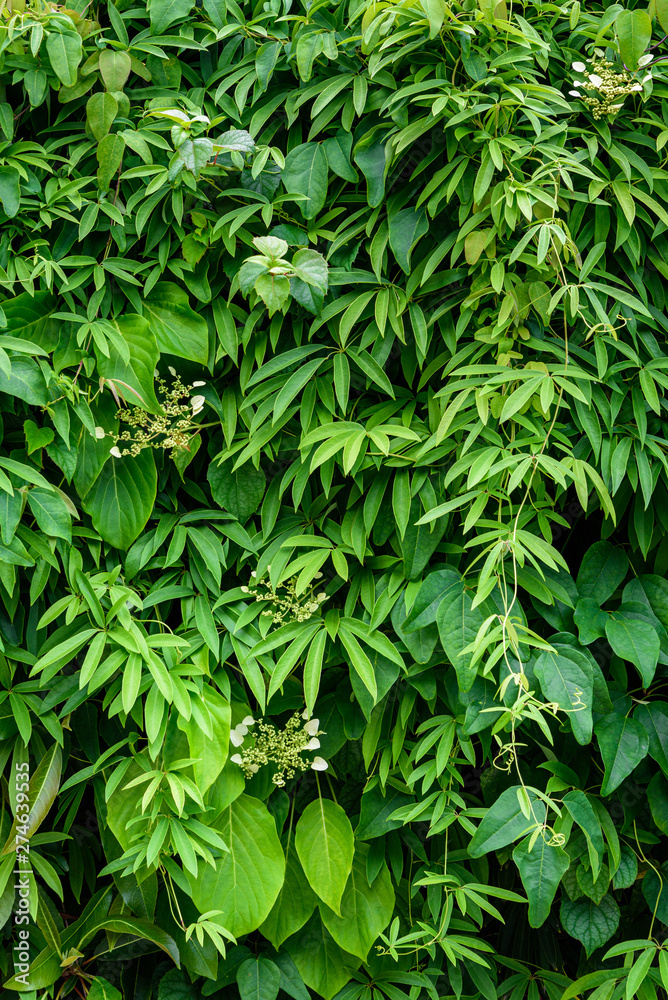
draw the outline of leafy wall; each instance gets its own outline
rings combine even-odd
[[[666,953],[668,834],[668,463],[666,455],[668,208],[665,0],[649,5],[420,0],[393,2],[163,0],[57,4],[6,0],[0,14],[0,394],[0,760],[2,767],[0,918],[5,989],[42,997],[268,1000],[464,998],[654,1000],[668,988]],[[19,857],[29,869],[30,972],[14,966],[19,904],[13,875]]]

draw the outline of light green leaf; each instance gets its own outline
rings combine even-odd
[[[285,872],[285,857],[277,835],[275,821],[262,801],[243,793],[209,823],[229,847],[229,851],[216,861],[215,871],[200,861],[198,877],[191,877],[193,901],[200,912],[220,910],[220,915],[211,918],[213,922],[220,924],[238,938],[258,928],[269,915],[283,883]]]
[[[298,932],[312,915],[319,899],[311,888],[302,868],[293,842],[291,844],[286,859],[286,868],[285,879],[270,913],[259,929],[277,950],[290,937]]]
[[[352,828],[346,813],[339,805],[328,799],[317,798],[307,806],[296,825],[295,840],[296,850],[304,872],[312,889],[335,913],[340,914],[341,899],[352,867],[354,852],[354,841]]]
[[[634,719],[615,714],[609,714],[594,727],[605,767],[605,774],[600,793],[605,796],[613,792],[644,758],[647,754],[649,747],[649,738],[641,723]]]
[[[316,912],[306,926],[286,942],[285,946],[306,985],[325,1000],[331,1000],[349,982],[351,975],[361,964],[361,959],[342,950],[329,933],[323,924],[319,912]]]
[[[351,871],[341,901],[340,916],[322,902],[320,906],[322,920],[336,942],[342,949],[365,960],[373,944],[392,918],[395,897],[388,868],[384,864],[370,887],[367,878],[367,866],[368,846],[360,842],[356,848]]]
[[[208,363],[208,330],[206,321],[191,308],[187,293],[173,282],[159,281],[143,302],[144,314],[151,326],[160,352],[173,355],[205,365]]]
[[[651,19],[645,10],[622,10],[618,15],[615,21],[615,27],[619,41],[620,55],[623,63],[632,71],[637,69],[639,59],[645,51],[651,39]]]
[[[105,541],[117,548],[127,550],[145,526],[152,512],[157,490],[157,476],[152,449],[143,449],[137,457],[126,456],[120,459],[112,458],[107,461],[85,499],[85,509],[90,513],[93,525]]]

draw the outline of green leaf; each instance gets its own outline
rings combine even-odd
[[[41,530],[48,536],[61,538],[71,542],[71,516],[67,506],[62,498],[57,493],[38,487],[28,490],[28,503],[38,525]]]
[[[208,343],[208,330],[206,321],[190,307],[187,293],[173,282],[159,281],[143,302],[144,314],[154,333],[159,351],[206,365],[208,361],[209,348]]]
[[[258,958],[248,959],[238,967],[236,980],[241,1000],[273,1000],[277,997],[281,981],[281,974],[277,966],[269,959],[264,956],[259,956]]]
[[[20,176],[16,168],[9,166],[0,166],[0,200],[3,209],[6,215],[11,218],[17,215],[20,207]]]
[[[98,92],[90,97],[86,105],[86,119],[95,139],[99,142],[108,134],[119,110],[118,102],[113,94]]]
[[[150,0],[150,16],[152,33],[157,36],[164,34],[171,25],[186,18],[193,5],[191,0]]]
[[[668,834],[668,779],[660,772],[654,775],[647,788],[647,796],[651,814],[653,819],[660,831],[664,834]]]
[[[322,922],[319,912],[316,912],[311,919],[301,931],[286,942],[286,948],[306,985],[325,1000],[333,1000],[334,996],[349,982],[351,975],[362,964],[360,959],[342,950],[329,933]]]
[[[609,614],[602,610],[598,602],[591,598],[581,598],[577,603],[574,615],[574,621],[578,628],[579,639],[582,644],[587,645],[604,636]]]
[[[623,581],[628,570],[628,560],[624,552],[621,548],[606,541],[595,542],[587,551],[581,564],[576,581],[576,585],[581,598],[590,598],[598,602],[599,608],[616,591]]]
[[[635,853],[629,846],[624,844],[621,848],[621,860],[618,868],[613,877],[613,887],[616,889],[622,889],[631,887],[637,879],[638,875],[638,861]]]
[[[633,663],[640,673],[644,688],[648,688],[654,677],[660,652],[660,641],[656,631],[649,622],[641,621],[624,614],[620,611],[611,616],[606,623],[605,629],[607,638],[614,652],[623,659]]]
[[[88,991],[87,996],[88,1000],[122,1000],[122,994],[107,980],[97,975],[93,980]]]
[[[364,792],[361,799],[361,806],[359,823],[355,831],[356,840],[370,840],[381,836],[404,825],[403,819],[391,819],[392,814],[401,808],[414,803],[413,797],[388,786],[385,790],[385,795],[378,785]]]
[[[43,374],[36,362],[31,359],[14,357],[12,361],[10,377],[0,368],[0,392],[20,398],[30,405],[41,406],[47,404],[47,391]]]
[[[657,872],[653,866],[649,869],[642,879],[642,891],[650,911],[654,913],[660,922],[664,924],[668,924],[668,863],[664,862]]]
[[[569,935],[582,943],[588,956],[608,941],[616,931],[619,924],[620,916],[618,905],[611,895],[606,895],[598,905],[588,898],[583,898],[573,901],[566,899],[561,903],[560,916],[563,928]]]
[[[117,548],[127,550],[144,528],[152,512],[157,490],[157,477],[154,459],[151,449],[143,449],[136,458],[129,456],[119,459],[113,458],[106,462],[85,500],[84,506],[91,516],[94,527],[105,541]]]
[[[92,940],[103,930],[114,933],[130,935],[150,942],[156,945],[170,957],[178,967],[180,963],[179,951],[172,937],[163,929],[148,921],[130,916],[113,916],[109,915],[92,926],[86,928],[84,933],[77,939],[77,948],[81,949]]]
[[[568,717],[576,740],[583,746],[591,741],[593,724],[592,715],[593,689],[593,675],[587,658],[569,646],[558,644],[554,646],[555,652],[543,651],[536,662],[534,672],[539,680],[543,693],[549,701],[556,702],[562,710],[568,712]]]
[[[595,878],[597,878],[605,847],[600,823],[590,802],[584,792],[578,789],[574,789],[566,794],[563,799],[563,803],[576,823],[586,836],[590,861]]]
[[[125,398],[129,405],[142,407],[152,413],[161,413],[162,409],[155,394],[154,387],[154,375],[160,355],[154,334],[147,320],[137,314],[128,313],[112,321],[111,325],[121,340],[127,347],[127,358],[122,357],[116,345],[109,344],[110,356],[106,357],[100,352],[98,356],[98,370],[101,376],[114,382],[117,393]]]
[[[290,295],[290,280],[285,276],[262,273],[256,279],[254,283],[254,289],[264,302],[268,309],[270,316],[282,309],[288,300]]]
[[[319,899],[311,888],[302,868],[293,842],[286,856],[286,868],[285,879],[270,913],[259,929],[263,936],[277,949],[290,937],[298,932],[312,915]]]
[[[429,223],[424,209],[403,209],[391,218],[389,224],[389,242],[398,264],[406,274],[410,274],[410,257],[413,249],[422,236],[426,234],[429,228]]]
[[[258,928],[270,913],[284,880],[285,870],[285,857],[277,836],[275,821],[262,801],[243,793],[223,810],[221,814],[208,824],[220,835],[230,850],[217,860],[215,871],[201,861],[198,876],[191,878],[192,898],[200,913],[220,909],[220,915],[211,918],[213,922],[220,924],[238,938]]]
[[[317,798],[306,807],[297,823],[295,833],[295,844],[297,853],[308,882],[318,897],[339,916],[342,895],[352,867],[354,852],[354,841],[352,828],[346,813],[339,805],[328,799]]]
[[[256,469],[249,463],[232,472],[233,462],[209,465],[207,476],[213,498],[218,505],[238,519],[243,525],[257,511],[263,499],[265,488],[265,475],[262,469]]]
[[[468,847],[469,857],[476,858],[487,853],[501,849],[526,834],[536,826],[536,818],[527,819],[520,806],[518,798],[519,785],[504,790],[499,797],[487,811],[471,840]],[[529,802],[532,806],[539,798],[533,789],[527,788]]]
[[[618,15],[615,21],[615,26],[619,42],[620,55],[623,63],[632,71],[637,69],[639,59],[644,53],[651,38],[651,23],[649,15],[643,10],[623,10]]]
[[[177,726],[187,735],[190,755],[196,762],[193,766],[195,783],[203,795],[214,783],[220,774],[228,757],[229,737],[231,721],[231,709],[228,701],[212,685],[204,685],[201,696],[204,706],[208,710],[212,733],[211,738],[204,731],[194,714],[187,720],[180,714],[177,719]]]
[[[382,866],[372,885],[368,885],[366,864],[369,851],[368,845],[359,842],[356,848],[351,871],[342,896],[339,915],[321,902],[320,909],[323,922],[338,945],[345,951],[366,960],[369,950],[391,919],[394,907],[394,892],[387,866]]]
[[[47,815],[57,795],[60,784],[62,761],[62,752],[59,744],[55,742],[42,758],[30,779],[28,791],[28,800],[30,811],[30,823],[29,830],[31,837],[35,834]],[[19,824],[15,818],[6,841],[0,854],[4,855],[16,850],[16,837]]]
[[[462,578],[448,586],[439,603],[436,618],[443,650],[456,670],[459,688],[463,692],[470,690],[477,675],[477,666],[472,664],[473,652],[463,652],[476,638],[479,630],[485,619],[480,606],[472,608],[473,599]]]
[[[46,48],[51,65],[56,75],[65,87],[71,87],[75,84],[77,77],[77,69],[82,57],[82,38],[76,31],[60,30],[49,30],[46,37]]]
[[[513,851],[513,859],[517,865],[529,903],[528,917],[530,926],[536,928],[543,925],[549,914],[555,894],[562,877],[570,865],[570,858],[561,847],[549,845],[547,833],[538,837],[531,850],[529,850],[530,836],[521,842]]]
[[[327,194],[328,166],[327,156],[320,143],[306,143],[297,146],[288,153],[281,178],[287,192],[305,196],[309,201],[299,201],[300,211],[305,219],[314,219],[325,205]]]
[[[649,739],[649,753],[659,765],[664,774],[668,775],[668,703],[657,701],[652,701],[646,704],[637,705],[634,714],[634,719],[643,726]]]
[[[98,167],[97,174],[98,184],[101,191],[107,191],[121,165],[125,148],[125,140],[120,134],[108,134],[102,138],[98,145],[97,152]]]
[[[118,92],[122,91],[130,74],[132,64],[130,55],[127,51],[105,48],[100,52],[99,61],[100,73],[108,92]]]
[[[622,782],[646,756],[649,748],[649,738],[641,723],[633,718],[625,718],[616,714],[606,715],[595,727],[595,731],[605,767],[605,774],[601,789],[601,795],[608,795],[618,787]]]

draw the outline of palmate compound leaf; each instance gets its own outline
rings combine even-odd
[[[608,893],[598,905],[585,896],[574,901],[566,899],[562,901],[560,912],[562,927],[569,935],[582,943],[588,956],[609,941],[619,926],[620,916],[619,908],[614,898]]]
[[[190,878],[193,901],[201,913],[217,909],[222,913],[212,918],[238,938],[256,929],[267,918],[282,886],[285,874],[285,856],[277,835],[275,822],[264,803],[245,793],[237,798],[210,823],[229,848],[229,852],[217,859],[215,871],[200,861],[198,875]]]
[[[529,851],[530,836],[521,842],[513,851],[513,859],[517,865],[529,903],[528,918],[530,926],[536,928],[542,926],[547,918],[558,887],[562,877],[570,865],[569,856],[560,846],[550,845],[547,834],[539,836]]]

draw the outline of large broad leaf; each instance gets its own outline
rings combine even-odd
[[[28,795],[30,815],[29,830],[31,836],[35,834],[48,813],[55,799],[59,789],[62,763],[62,752],[59,744],[55,743],[41,760],[29,782]],[[19,813],[12,825],[6,842],[0,854],[4,855],[16,850],[16,839],[18,826],[22,826],[23,813]]]
[[[116,387],[118,393],[123,396],[128,404],[142,407],[153,413],[158,413],[162,411],[154,392],[154,373],[160,355],[154,334],[147,320],[137,314],[129,313],[113,321],[113,325],[120,336],[127,345],[129,352],[129,359],[126,363],[120,356],[114,346],[110,344],[110,358],[98,353],[98,370],[101,376],[119,383]]]
[[[470,689],[477,675],[477,665],[471,666],[472,652],[463,652],[475,639],[485,619],[480,606],[472,608],[473,599],[461,578],[448,587],[439,604],[436,619],[443,649],[457,672],[458,686],[463,693]]]
[[[293,842],[287,853],[285,879],[273,907],[267,918],[260,927],[260,931],[277,950],[285,940],[297,933],[312,915],[319,899],[311,888],[304,873]]]
[[[178,286],[170,282],[158,282],[143,303],[144,314],[151,326],[160,352],[173,355],[205,365],[208,361],[208,330],[206,321],[191,308],[187,293]]]
[[[277,835],[275,821],[263,802],[247,794],[241,794],[211,824],[230,849],[216,861],[215,871],[202,862],[197,877],[191,878],[193,901],[201,913],[216,909],[222,911],[214,919],[238,938],[258,928],[271,911],[283,883],[285,872],[285,857]]]
[[[578,592],[581,598],[592,598],[601,606],[615,591],[622,583],[628,570],[628,560],[623,550],[607,541],[600,541],[591,546],[585,554],[576,581]]]
[[[528,833],[537,823],[533,817],[527,819],[521,808],[518,796],[519,786],[514,786],[505,790],[492,805],[483,818],[468,846],[468,852],[471,857],[475,858],[504,847]],[[539,798],[533,789],[527,788],[529,802],[533,805]]]
[[[636,70],[638,66],[638,61],[645,51],[651,39],[652,29],[650,18],[646,10],[624,10],[619,13],[615,21],[615,26],[619,42],[620,55],[623,63],[631,70]]]
[[[120,459],[111,458],[105,465],[86,498],[85,507],[90,514],[95,528],[105,541],[117,548],[126,550],[138,536],[145,526],[152,511],[156,496],[157,476],[152,449],[143,449],[137,457],[126,456]]]
[[[112,435],[99,438],[84,429],[80,434],[77,450],[77,463],[74,474],[73,483],[80,498],[84,499],[107,461],[111,462],[110,451],[111,446],[118,435],[119,427],[119,419],[117,415],[117,409],[110,392],[104,392],[91,407],[92,418],[96,426]]]
[[[370,847],[360,842],[356,848],[352,869],[341,900],[341,916],[335,913],[324,904],[320,904],[322,920],[336,942],[342,949],[365,960],[372,945],[391,920],[394,907],[395,897],[388,868],[384,864],[370,887],[367,875],[367,858]]]
[[[305,219],[315,218],[324,206],[327,194],[328,166],[327,156],[320,143],[313,142],[297,146],[288,153],[282,175],[282,179],[287,192],[306,196],[309,200],[299,202],[300,210]]]
[[[2,330],[2,334],[30,341],[47,351],[52,351],[58,344],[60,325],[57,321],[52,319],[52,313],[56,311],[58,303],[56,297],[45,291],[35,291],[32,296],[25,292],[2,303],[7,320],[7,326]]]
[[[29,358],[19,357],[13,357],[11,364],[11,373],[8,377],[4,370],[0,369],[0,394],[5,393],[19,398],[30,405],[38,406],[45,405],[48,400],[46,385],[41,369],[36,362]]]
[[[529,842],[531,838],[527,838],[514,849],[513,858],[518,867],[522,881],[529,903],[528,917],[530,926],[536,928],[542,926],[547,918],[559,884],[570,863],[569,855],[561,848],[548,844],[547,835],[538,837],[530,851]]]
[[[584,897],[573,901],[566,899],[561,903],[560,916],[563,929],[571,936],[583,944],[588,956],[595,950],[605,944],[617,930],[620,918],[619,908],[612,895],[606,895],[598,905],[588,898]]]
[[[65,87],[71,87],[76,83],[77,69],[82,56],[82,38],[75,30],[50,30],[46,36],[46,47],[52,69]]]
[[[287,941],[285,946],[306,985],[324,1000],[331,1000],[350,979],[352,974],[361,965],[361,959],[346,952],[336,943],[323,924],[319,912],[316,912],[308,923],[295,935]]]
[[[614,613],[607,621],[605,627],[606,636],[614,652],[623,659],[633,663],[639,671],[645,688],[651,684],[655,674],[660,652],[660,640],[657,632],[649,622],[637,619],[620,611]]]
[[[317,798],[306,807],[296,826],[295,846],[305,874],[314,892],[332,909],[338,914],[344,889],[352,867],[354,852],[354,839],[351,824],[343,808],[329,799]]]
[[[40,529],[48,536],[62,538],[71,542],[71,517],[70,512],[65,502],[59,494],[37,486],[28,492],[28,502],[31,510]]]
[[[642,724],[634,718],[628,718],[614,713],[607,716],[596,725],[595,730],[605,768],[605,773],[601,788],[601,795],[608,795],[618,787],[621,783],[647,755],[649,747],[649,737]]]
[[[360,168],[367,182],[367,202],[372,207],[376,207],[381,204],[385,191],[385,180],[388,168],[392,160],[392,151],[385,131],[381,134],[375,129],[370,129],[354,147],[353,156],[354,161]]]
[[[653,574],[645,574],[629,582],[624,588],[623,597],[624,601],[642,602],[646,603],[661,624],[668,630],[668,580]]]
[[[534,672],[540,683],[543,693],[549,701],[557,703],[561,709],[567,713],[576,740],[583,746],[591,741],[593,724],[592,717],[593,685],[593,675],[587,657],[566,645],[557,644],[553,647],[557,652],[543,651],[535,664]]]
[[[232,470],[234,462],[230,461],[219,465],[213,464],[209,465],[207,476],[214,501],[222,508],[237,518],[240,522],[245,523],[248,519],[259,507],[265,492],[265,475],[262,469],[255,469],[249,462],[233,472]]]
[[[403,625],[404,632],[413,633],[436,621],[437,612],[441,602],[451,587],[458,584],[461,580],[461,575],[454,567],[430,573],[424,580]]]
[[[653,819],[659,829],[664,835],[668,835],[668,779],[660,772],[654,775],[647,788],[647,799]]]
[[[20,176],[17,169],[11,166],[0,166],[0,202],[5,213],[10,219],[17,215],[20,207]]]
[[[649,753],[659,765],[664,774],[668,775],[668,703],[657,701],[652,701],[647,704],[638,705],[634,712],[634,719],[644,727],[649,739]]]
[[[642,891],[651,913],[655,913],[659,921],[664,924],[668,924],[668,863],[664,861],[658,872],[651,867],[642,879]]]

